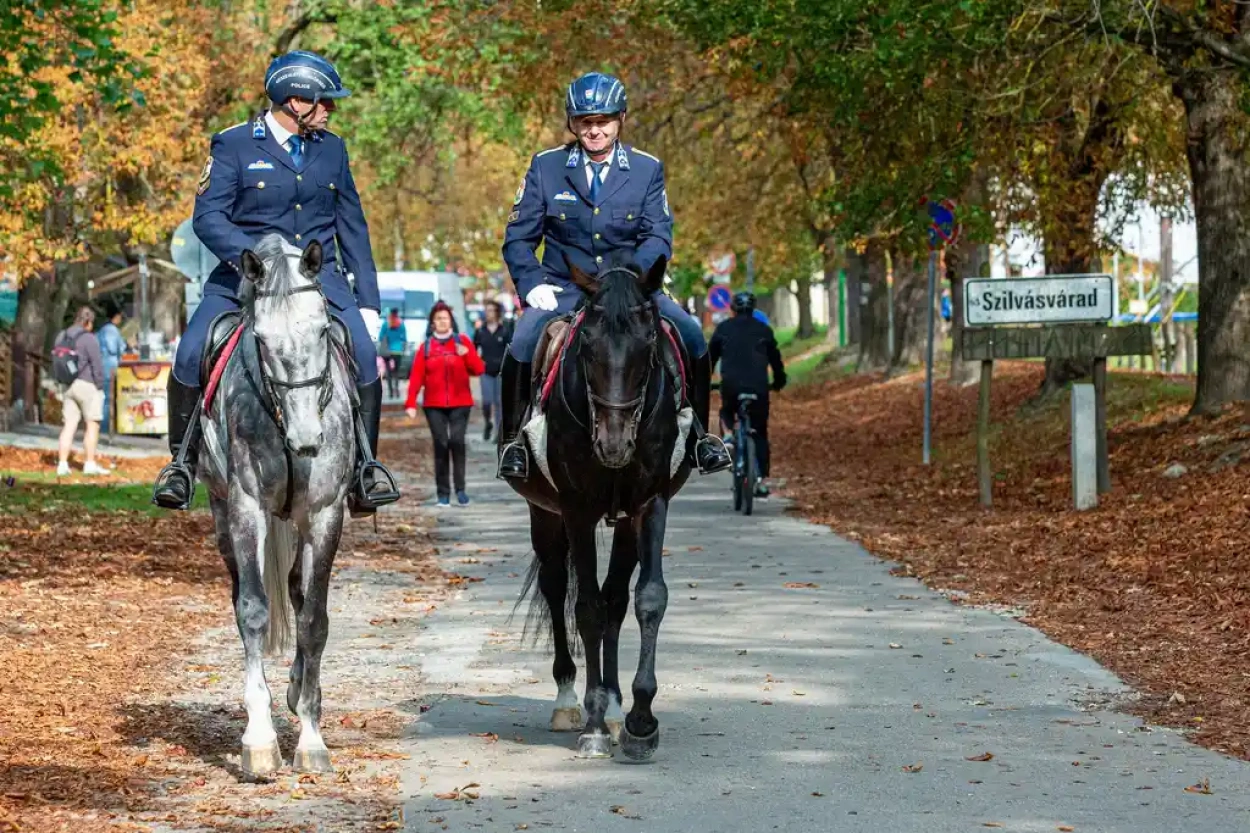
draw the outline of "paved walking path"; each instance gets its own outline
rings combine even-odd
[[[470,470],[471,508],[445,510],[440,531],[446,568],[477,579],[394,650],[420,671],[419,696],[402,707],[424,715],[402,746],[412,756],[403,773],[406,829],[621,831],[858,831],[916,833],[994,829],[1032,833],[1070,829],[1103,833],[1223,833],[1250,829],[1250,765],[1197,748],[1172,731],[1148,728],[1110,706],[1131,693],[1098,664],[1047,639],[1004,613],[956,606],[824,529],[784,515],[782,501],[765,502],[750,519],[732,513],[725,477],[699,479],[677,497],[670,519],[666,573],[671,602],[660,633],[657,710],[663,742],[649,764],[574,760],[574,737],[547,731],[554,690],[548,657],[519,643],[524,609],[509,621],[530,553],[524,503],[490,475],[490,452],[475,440]],[[637,626],[630,614],[622,638],[622,681],[627,689],[636,662]],[[435,797],[471,785],[458,801]],[[1209,782],[1210,795],[1185,790]]]

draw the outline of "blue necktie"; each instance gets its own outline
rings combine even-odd
[[[290,155],[297,170],[302,168],[304,157],[303,137],[292,135],[288,141]]]
[[[592,169],[592,174],[590,186],[590,198],[593,203],[597,204],[599,201],[599,194],[602,186],[601,173],[608,162],[595,162],[591,161],[590,165]]]

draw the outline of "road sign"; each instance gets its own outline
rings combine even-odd
[[[967,278],[964,283],[965,324],[970,327],[1022,324],[1090,323],[1111,321],[1116,311],[1114,281],[1110,275],[1102,274],[1063,275],[1018,279]]]
[[[715,311],[724,311],[729,309],[732,302],[732,294],[728,287],[721,285],[716,285],[708,292],[707,299],[707,304],[709,308]]]
[[[727,276],[731,274],[736,267],[736,257],[734,251],[730,251],[722,255],[709,258],[708,265],[711,272],[717,276]]]
[[[171,240],[170,247],[172,259],[180,271],[192,281],[203,282],[217,265],[219,261],[197,237],[192,227],[193,221],[189,218],[178,226]]]
[[[961,231],[961,225],[955,221],[955,202],[949,199],[931,200],[926,198],[924,202],[930,219],[929,236],[929,243],[931,250],[947,245],[953,245],[957,240]]]

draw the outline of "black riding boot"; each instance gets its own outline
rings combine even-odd
[[[694,438],[692,463],[702,475],[726,470],[732,467],[734,461],[723,440],[717,435],[707,433],[705,426],[709,424],[710,412],[711,374],[712,369],[709,355],[705,352],[702,356],[694,360],[691,402],[695,415],[695,419],[691,429]]]
[[[498,428],[498,438],[500,449],[500,456],[497,476],[501,478],[525,479],[528,474],[528,454],[524,440],[519,437],[529,410],[532,392],[531,363],[518,362],[508,351],[504,358],[501,371],[502,399],[502,411]]]
[[[356,430],[357,460],[353,482],[348,501],[350,513],[355,518],[374,514],[377,508],[397,501],[401,497],[395,479],[386,467],[376,459],[378,443],[382,402],[382,382],[379,378],[372,383],[357,387],[359,403],[355,416]]]
[[[167,389],[169,413],[169,438],[171,455],[175,458],[161,470],[155,484],[152,502],[160,507],[175,510],[185,510],[190,508],[194,496],[200,436],[201,389],[181,384],[171,373]]]

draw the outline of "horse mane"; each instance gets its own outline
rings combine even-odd
[[[278,233],[267,234],[251,251],[265,264],[265,275],[262,282],[263,286],[244,279],[240,281],[239,298],[241,306],[247,309],[253,306],[259,290],[282,297],[305,282],[291,259],[299,257],[303,253],[300,249],[289,243]]]
[[[600,288],[591,302],[602,311],[602,321],[606,335],[610,337],[629,334],[632,330],[638,307],[648,301],[639,281],[642,270],[635,264],[630,264],[605,271],[600,279]]]

